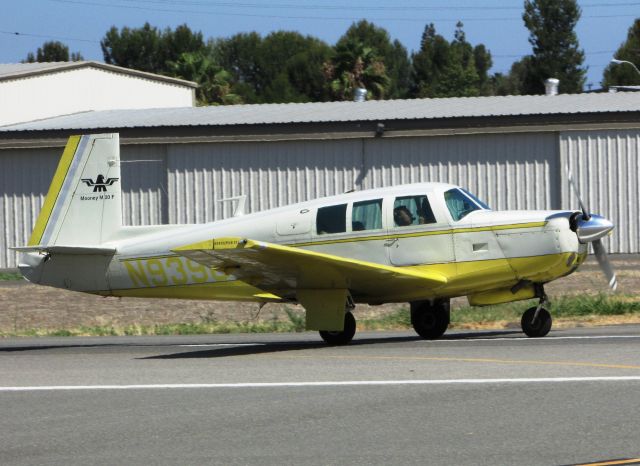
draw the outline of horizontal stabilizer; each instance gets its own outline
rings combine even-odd
[[[17,247],[11,247],[10,249],[19,252],[27,253],[28,252],[39,252],[55,254],[82,255],[113,255],[117,252],[115,248],[111,248],[99,246],[66,246],[58,245],[54,246],[38,245],[33,246]]]

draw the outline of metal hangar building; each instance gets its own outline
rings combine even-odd
[[[252,212],[348,191],[425,181],[442,181],[464,186],[488,202],[493,209],[577,209],[578,204],[569,188],[565,167],[569,167],[590,210],[608,217],[617,225],[606,246],[611,253],[640,253],[640,217],[637,213],[640,196],[640,93],[622,93],[429,99],[383,101],[253,105],[92,111],[0,127],[0,267],[15,267],[16,257],[7,247],[26,244],[68,135],[119,131],[121,144],[124,223],[132,225],[209,222],[232,215],[233,205],[220,200],[242,195],[248,196],[247,211]]]

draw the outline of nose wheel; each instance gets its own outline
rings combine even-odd
[[[529,337],[537,338],[546,336],[549,332],[552,326],[552,318],[549,311],[545,308],[549,306],[549,301],[543,290],[539,303],[536,307],[532,307],[526,310],[523,315],[521,321],[521,326],[524,333]]]

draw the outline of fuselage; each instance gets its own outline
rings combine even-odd
[[[32,255],[24,259],[21,269],[27,278],[37,283],[80,291],[118,296],[171,297],[260,301],[256,291],[275,291],[261,289],[258,283],[237,280],[231,271],[210,269],[171,251],[182,246],[221,237],[239,237],[302,248],[324,253],[373,263],[437,271],[447,277],[447,283],[434,294],[419,290],[412,294],[373,296],[352,296],[357,301],[376,303],[468,295],[473,304],[487,304],[531,297],[531,284],[543,284],[573,272],[586,257],[587,245],[580,243],[570,224],[571,211],[492,211],[468,193],[453,185],[434,183],[421,183],[344,194],[205,224],[120,228],[104,246],[114,248],[115,254],[52,255],[46,259]],[[296,294],[278,289],[278,296],[293,300]],[[513,291],[515,286],[524,291]]]

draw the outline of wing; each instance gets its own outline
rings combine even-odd
[[[120,179],[116,177],[117,178],[108,178],[105,183],[105,185],[110,186],[114,183]]]
[[[81,179],[81,181],[85,183],[87,186],[91,187],[95,185],[95,184],[92,179]]]
[[[173,249],[173,252],[209,267],[221,269],[226,273],[259,288],[284,296],[293,293],[297,290],[349,289],[353,296],[369,302],[399,299],[409,296],[427,296],[447,283],[447,278],[441,274],[434,272],[389,266],[317,252],[299,248],[235,237],[229,237],[210,240]]]

